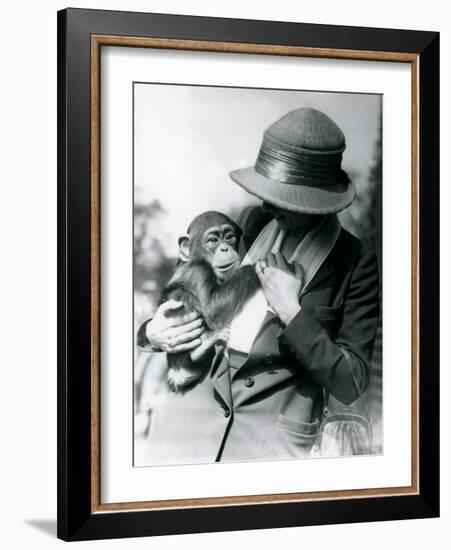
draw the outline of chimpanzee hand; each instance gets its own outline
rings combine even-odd
[[[203,321],[199,314],[195,312],[191,313],[183,313],[180,311],[184,303],[173,300],[169,300],[158,307],[153,319],[146,325],[146,335],[152,347],[159,349],[168,353],[178,353],[192,350],[200,345],[201,341],[200,337],[204,331]]]
[[[298,264],[289,264],[280,253],[274,254],[267,255],[267,259],[258,261],[256,265],[256,272],[260,281],[266,298],[271,306],[284,324],[287,325],[300,310],[299,299],[299,295],[303,285],[303,280],[304,276],[302,267]]]
[[[207,356],[212,347],[217,344],[221,344],[226,345],[229,338],[230,330],[230,326],[228,326],[218,331],[205,331],[201,338],[202,344],[190,352],[190,357],[193,362],[198,363],[203,361]]]

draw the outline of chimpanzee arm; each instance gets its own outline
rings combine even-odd
[[[196,311],[203,313],[211,297],[218,285],[216,276],[213,269],[209,263],[200,259],[199,261],[190,262],[177,271],[163,292],[163,300],[172,299],[183,302],[187,311]]]

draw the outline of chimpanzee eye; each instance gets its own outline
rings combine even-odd
[[[208,237],[207,242],[208,243],[212,243],[214,244],[218,242],[218,238],[216,236],[212,235]]]
[[[232,233],[227,233],[225,237],[225,240],[229,243],[233,245],[236,241],[235,235]]]

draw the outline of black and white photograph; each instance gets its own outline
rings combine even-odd
[[[383,161],[382,94],[208,86],[147,82],[133,82],[133,358],[133,466],[139,467],[342,457],[383,454],[382,273],[382,165]]]
[[[51,550],[65,542],[83,542],[83,550],[105,548],[166,550],[295,549],[299,545],[328,550],[348,550],[351,544],[370,550],[395,547],[422,550],[449,537],[451,502],[449,462],[451,458],[450,398],[451,263],[449,253],[451,186],[450,137],[451,35],[445,2],[400,4],[382,0],[372,6],[358,0],[310,2],[251,2],[78,0],[39,2],[5,4],[3,15],[2,158],[2,399],[2,548]]]

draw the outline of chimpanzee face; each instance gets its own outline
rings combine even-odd
[[[212,226],[205,231],[202,237],[202,246],[204,253],[204,258],[209,260],[216,272],[223,276],[239,266],[240,260],[238,253],[238,244],[239,240],[232,225],[226,223],[221,225]]]
[[[223,214],[218,212],[204,212],[193,220],[188,229],[188,236],[180,237],[179,242],[180,252],[179,256],[180,260],[184,262],[202,259],[208,261],[214,269],[218,278],[223,279],[240,265],[240,258],[238,252],[239,243],[241,235],[241,229],[229,218]]]

